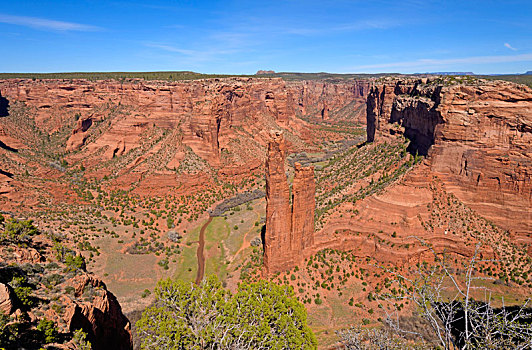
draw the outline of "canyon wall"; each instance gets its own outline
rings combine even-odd
[[[445,180],[447,189],[482,215],[521,237],[530,237],[532,230],[532,115],[532,89],[522,85],[498,81],[448,82],[425,78],[421,79],[391,79],[374,85],[370,90],[367,103],[367,139],[372,141],[390,134],[403,133],[411,140],[410,152],[427,155],[431,170]]]
[[[279,78],[225,78],[175,82],[132,80],[120,81],[110,80],[92,81],[80,79],[68,80],[44,80],[12,79],[0,81],[0,114],[7,111],[8,104],[23,103],[28,107],[37,127],[45,133],[59,132],[68,125],[71,129],[71,133],[65,144],[65,151],[70,152],[79,150],[83,152],[74,160],[98,158],[100,162],[125,154],[141,145],[154,129],[163,129],[175,134],[173,142],[184,146],[175,157],[167,162],[172,166],[179,163],[188,146],[196,154],[213,166],[221,165],[222,153],[239,148],[243,158],[258,156],[260,148],[266,148],[269,141],[269,129],[282,129],[288,132],[290,144],[301,146],[312,138],[311,126],[295,116],[317,115],[325,119],[343,118],[358,121],[366,120],[363,106],[369,87],[369,81],[354,81],[343,83],[332,83],[320,81],[301,81],[288,83]],[[239,147],[238,143],[244,137],[250,138],[247,147]],[[245,164],[250,159],[243,159],[241,163]]]
[[[282,133],[277,132],[272,135],[272,140],[269,144],[266,165],[266,220],[264,240],[264,268],[266,274],[284,271],[296,265],[303,257],[303,252],[312,247],[314,240],[314,225],[315,191],[314,169],[310,167],[303,167],[296,162],[292,191],[292,207],[290,203],[290,191],[285,171],[286,151],[286,145]]]
[[[342,121],[353,122],[362,124],[366,124],[366,99],[371,87],[371,80],[353,80],[344,82],[310,81],[299,81],[287,83],[287,89],[290,91],[294,101],[296,110],[300,115],[316,117],[326,121]]]
[[[65,148],[69,151],[81,148],[84,144],[87,132],[94,122],[103,122],[107,119],[109,110],[118,106],[131,106],[128,116],[109,121],[111,127],[90,146],[94,150],[110,146],[112,150],[122,148],[126,151],[138,146],[141,135],[152,127],[167,129],[175,129],[179,127],[182,131],[181,141],[198,155],[214,165],[218,163],[221,149],[227,148],[235,129],[251,130],[251,126],[258,126],[269,123],[263,119],[268,118],[279,127],[287,129],[294,133],[305,137],[306,126],[304,122],[296,118],[291,93],[281,79],[228,78],[175,82],[148,81],[137,80],[122,82],[117,81],[57,80],[42,80],[38,81],[13,79],[0,81],[0,93],[6,98],[12,101],[22,102],[35,109],[35,120],[38,127],[49,133],[56,131],[69,122],[75,113],[82,117],[82,122],[76,125]],[[112,151],[105,154],[111,157],[117,153]]]

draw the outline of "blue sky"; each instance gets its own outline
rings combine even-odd
[[[38,0],[10,1],[0,0],[0,72],[131,71],[188,70],[205,73],[251,74],[260,69],[307,72],[383,72],[472,71],[476,73],[512,73],[532,70],[532,1],[492,0],[475,1],[359,0],[211,1],[112,1]]]

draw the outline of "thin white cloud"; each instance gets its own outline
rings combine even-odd
[[[157,43],[144,43],[144,46],[151,48],[153,48],[171,53],[175,53],[183,56],[191,62],[201,62],[217,60],[223,56],[237,53],[242,50],[235,48],[223,48],[212,46],[207,49],[185,49],[178,47],[170,45]]]
[[[468,64],[472,65],[479,64],[502,63],[515,62],[532,62],[532,54],[519,54],[521,55],[501,56],[478,56],[461,58],[439,59],[421,59],[412,61],[394,62],[379,64],[364,65],[356,67],[352,70],[379,69],[407,68],[418,69],[432,67],[436,67],[457,64]]]
[[[4,14],[0,14],[0,23],[19,25],[33,28],[38,29],[52,30],[59,31],[94,31],[101,30],[101,28],[96,26],[82,24],[70,22],[58,21],[35,17],[17,16],[8,15]]]
[[[168,45],[152,43],[146,43],[145,46],[160,49],[169,52],[179,53],[185,55],[191,56],[197,54],[198,52],[194,50],[183,49]]]
[[[393,28],[402,25],[398,21],[380,20],[363,20],[354,22],[331,26],[311,27],[313,28],[305,27],[281,27],[277,28],[278,32],[282,34],[289,34],[306,36],[330,34],[345,32],[352,32],[368,30],[381,30]]]
[[[517,48],[512,47],[509,43],[504,43],[504,46],[509,49],[515,51],[517,51]]]
[[[382,20],[378,20],[372,19],[374,20],[365,20],[351,23],[338,26],[332,28],[333,30],[342,31],[357,31],[361,30],[380,29],[387,29],[401,25],[398,21]]]

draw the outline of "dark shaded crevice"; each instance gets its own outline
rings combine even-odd
[[[10,172],[0,169],[0,174],[1,174],[10,178],[13,178],[14,174]]]
[[[413,129],[407,128],[404,133],[404,135],[410,142],[406,150],[408,152],[413,155],[427,156],[430,148],[434,143],[434,138],[429,137],[425,135],[419,133]]]
[[[9,111],[8,113],[9,107],[9,100],[6,98],[0,95],[0,117],[5,117],[9,115]]]
[[[0,139],[0,148],[4,149],[11,152],[18,152],[18,149],[13,148],[7,145],[3,142]]]
[[[438,103],[435,103],[433,107],[429,109],[424,108],[424,106],[419,104],[401,111],[394,108],[391,114],[390,122],[395,122],[401,124],[404,128],[404,135],[410,142],[406,151],[413,155],[428,156],[428,153],[435,141],[436,126],[443,123],[443,119],[437,109]]]
[[[512,98],[508,98],[510,99],[506,99],[503,101],[508,102],[514,103],[517,102],[532,102],[532,98],[524,98],[520,99]]]
[[[216,121],[216,147],[218,152],[220,149],[219,140],[219,136],[221,125],[221,118],[217,118]]]
[[[261,239],[263,247],[263,251],[266,252],[266,225],[262,225],[260,232]]]
[[[81,130],[82,132],[86,132],[92,125],[92,123],[93,123],[91,118],[88,118],[81,121]]]

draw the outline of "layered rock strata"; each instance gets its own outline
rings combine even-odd
[[[286,88],[286,83],[280,79],[228,78],[173,82],[132,80],[124,82],[115,81],[61,80],[39,80],[13,79],[0,81],[0,92],[7,100],[25,103],[35,111],[35,124],[45,132],[51,133],[70,123],[74,116],[80,117],[66,145],[67,152],[85,147],[87,132],[94,127],[94,122],[107,123],[104,131],[89,147],[92,154],[103,148],[110,150],[104,153],[109,157],[116,155],[115,148],[126,152],[139,146],[142,136],[154,127],[171,130],[181,129],[180,141],[214,166],[219,163],[220,152],[229,147],[238,130],[253,131],[270,123],[304,137],[307,128],[304,122],[296,118],[291,91]],[[110,120],[107,114],[118,106],[131,108],[127,116]]]
[[[314,234],[315,190],[314,167],[303,167],[300,163],[295,163],[295,171],[292,188],[292,201],[291,224],[291,234],[292,250],[295,252],[301,252],[312,247],[314,243]]]
[[[292,206],[290,202],[290,190],[285,171],[286,147],[282,133],[275,133],[269,145],[266,166],[266,223],[264,241],[264,263],[265,273],[269,274],[285,270],[292,267],[302,259],[304,251],[309,249],[313,245],[314,239],[314,222],[315,194],[314,171],[312,167],[304,167],[296,163],[292,191]]]
[[[482,215],[518,235],[528,237],[532,234],[532,150],[532,89],[522,85],[498,81],[485,81],[449,83],[427,79],[409,80],[389,80],[373,86],[367,99],[367,139],[372,141],[390,134],[403,133],[412,141],[410,147],[412,153],[426,154],[432,171],[445,180],[447,189]]]
[[[326,121],[340,121],[354,122],[362,124],[366,124],[366,109],[365,107],[366,99],[371,87],[371,80],[355,80],[344,82],[312,81],[300,81],[287,83],[287,88],[290,92],[295,104],[296,112],[304,116],[313,116]]]

